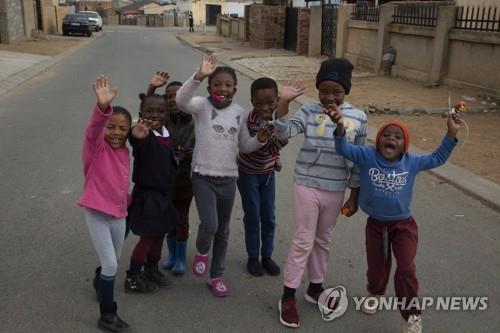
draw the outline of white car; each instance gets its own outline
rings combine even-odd
[[[102,26],[103,24],[101,16],[96,12],[94,11],[81,11],[77,13],[80,14],[84,14],[87,16],[92,27],[95,31],[99,31],[102,30]]]

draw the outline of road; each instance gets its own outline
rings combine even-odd
[[[74,205],[82,190],[81,146],[83,133],[95,99],[89,85],[99,73],[106,73],[119,90],[116,104],[126,106],[136,117],[139,104],[138,94],[144,91],[153,72],[166,69],[173,80],[185,80],[197,67],[202,55],[177,41],[173,30],[129,27],[108,27],[100,38],[0,99],[0,221],[1,225],[0,248],[3,258],[0,267],[0,330],[4,332],[95,332],[98,309],[91,283],[97,260],[83,217],[82,209]],[[500,290],[498,286],[500,271],[500,214],[429,174],[422,174],[417,179],[413,212],[420,229],[420,242],[416,263],[422,296],[489,296],[488,311],[425,311],[423,318],[425,332],[497,332],[500,325]],[[282,291],[282,277],[251,277],[246,271],[241,205],[238,199],[234,209],[226,276],[233,294],[226,299],[214,299],[203,280],[197,280],[189,271],[184,277],[174,278],[175,288],[152,295],[132,295],[124,293],[123,282],[135,237],[126,240],[116,284],[116,296],[122,317],[131,324],[135,332],[270,332],[287,331],[279,324],[276,305]],[[359,213],[349,219],[340,218],[334,234],[327,286],[345,286],[349,296],[363,296],[365,292],[364,224],[366,215]],[[303,300],[304,284],[298,292],[302,332],[399,332],[402,321],[397,311],[384,311],[370,318],[355,310],[352,301],[346,314],[331,322],[323,321],[317,309]],[[293,139],[283,153],[284,168],[277,180],[277,208],[278,222],[275,259],[283,264],[292,234],[291,188],[294,163],[302,138]],[[243,107],[249,107],[250,79],[240,74],[236,99]],[[188,257],[192,258],[198,218],[192,205],[192,227]],[[394,295],[392,279],[387,294]],[[206,93],[204,85],[198,93]]]

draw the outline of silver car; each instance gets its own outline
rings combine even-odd
[[[96,12],[94,11],[81,11],[77,13],[80,14],[85,14],[88,18],[92,28],[93,29],[96,31],[100,31],[102,30],[102,26],[103,24],[101,16]]]

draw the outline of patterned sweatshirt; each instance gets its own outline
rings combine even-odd
[[[192,169],[202,175],[220,177],[238,177],[237,157],[239,152],[249,153],[258,149],[264,145],[257,140],[256,136],[252,137],[249,133],[247,125],[248,112],[235,103],[230,104],[227,108],[220,109],[214,108],[207,97],[193,96],[201,82],[194,80],[194,73],[182,86],[176,93],[176,103],[183,111],[193,115],[195,123],[195,133],[196,141],[193,156]]]
[[[259,149],[249,154],[239,153],[238,160],[239,170],[251,174],[267,174],[273,172],[275,168],[275,162],[279,155],[281,149],[288,143],[288,139],[280,140],[274,135],[266,144]],[[248,129],[251,136],[255,136],[260,127],[261,119],[260,115],[253,110],[249,113],[247,122],[248,124]]]
[[[302,133],[304,134],[304,141],[296,161],[294,173],[294,179],[297,184],[329,191],[343,191],[346,187],[353,188],[358,188],[360,183],[359,169],[350,161],[336,153],[333,133],[336,126],[324,112],[321,104],[318,102],[304,105],[290,118],[284,117],[275,122],[277,137],[281,139],[290,138]],[[367,119],[364,112],[353,107],[347,103],[343,103],[340,107],[344,117],[347,140],[357,145],[365,146],[367,132]]]

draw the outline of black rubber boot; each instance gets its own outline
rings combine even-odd
[[[160,272],[157,264],[146,264],[144,267],[144,275],[148,280],[148,281],[157,285],[161,288],[163,288],[167,289],[171,287],[172,287],[172,282],[161,272]]]
[[[152,282],[148,281],[148,279],[143,272],[137,274],[133,274],[127,271],[127,276],[125,280],[125,292],[141,293],[157,292],[159,289],[158,285]]]
[[[95,271],[95,275],[93,281],[93,287],[96,293],[96,297],[98,302],[100,302],[100,298],[99,283],[100,276],[101,270],[101,266],[97,267]]]
[[[116,333],[129,332],[130,328],[128,324],[121,319],[117,314],[117,305],[118,304],[114,303],[110,305],[106,305],[100,304],[100,317],[98,321],[98,327],[104,331]]]

